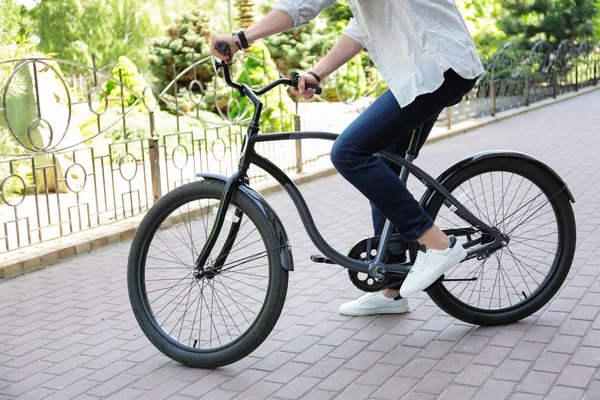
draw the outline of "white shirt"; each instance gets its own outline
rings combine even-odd
[[[485,72],[463,18],[453,0],[348,0],[354,17],[349,22],[343,33],[367,48],[372,59],[401,107],[407,106],[419,95],[432,92],[439,88],[444,80],[444,72],[450,68],[464,78],[473,79]],[[336,0],[278,0],[274,8],[286,13],[293,19],[295,28],[305,24],[316,17],[319,12],[333,4]]]

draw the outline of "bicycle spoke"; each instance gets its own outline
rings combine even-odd
[[[234,303],[238,309],[238,310],[242,316],[243,316],[246,321],[246,323],[251,324],[243,313],[238,304],[233,298],[230,293],[226,285],[224,285],[220,279],[221,278],[217,275],[216,277],[224,288],[225,288],[226,294]],[[249,309],[245,307],[247,309],[250,311]]]
[[[530,278],[533,279],[535,283],[539,286],[539,282],[537,282],[537,281],[525,266],[523,262],[517,258],[515,256],[509,248],[508,250],[511,256],[517,265],[521,265]],[[530,293],[532,293],[531,290]]]
[[[489,216],[489,211],[486,197],[485,192],[486,192],[483,185],[483,180],[480,174],[479,176],[480,182],[482,190],[483,197],[486,210],[486,214],[485,214],[487,221],[491,224]]]
[[[230,340],[233,340],[230,333],[229,328],[225,320],[224,316],[222,312],[218,313],[220,314],[221,318],[229,336]],[[216,295],[217,299],[217,306],[219,303],[220,297],[214,288],[214,282],[209,281],[208,284]],[[218,336],[218,332],[215,327],[215,332]],[[221,304],[222,304],[224,308],[225,306],[221,299]]]
[[[177,283],[170,288],[164,293],[156,299],[151,302],[150,303],[151,306],[153,303],[161,298],[173,288],[177,286],[179,282],[180,282],[187,278],[188,274]]]
[[[492,174],[491,172],[489,173],[492,190],[491,189],[492,195],[493,204],[494,216],[494,223],[492,224],[496,225],[497,218],[496,205],[495,198],[495,194],[493,180]]]
[[[538,273],[543,276],[547,275],[539,271],[535,268],[516,257],[517,256],[519,256],[519,254],[515,253],[508,248],[506,248],[511,254],[515,260],[517,262],[523,266],[525,270],[530,276],[533,280],[533,277],[529,271],[525,266],[526,266],[530,269]],[[539,285],[538,281],[535,282]]]
[[[511,244],[522,244],[533,249],[541,251],[551,255],[555,255],[555,253],[553,252],[548,251],[535,246],[530,245],[524,242],[514,241],[512,241]]]

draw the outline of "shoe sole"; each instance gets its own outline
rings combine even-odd
[[[441,269],[441,273],[434,275],[430,278],[426,280],[426,284],[420,286],[418,290],[414,288],[414,291],[407,294],[402,293],[402,288],[400,288],[400,295],[405,298],[413,296],[422,291],[426,289],[433,284],[446,272],[453,267],[457,266],[465,258],[467,254],[464,248],[462,252],[451,260],[445,267]]]
[[[410,308],[408,306],[401,309],[389,309],[371,310],[367,310],[352,312],[346,312],[339,310],[340,314],[348,316],[364,316],[368,315],[389,314],[398,314],[405,313],[409,312]]]

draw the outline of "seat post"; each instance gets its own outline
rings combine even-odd
[[[406,153],[407,158],[408,160],[408,156],[413,157],[408,161],[413,161],[418,155],[419,150],[418,147],[422,133],[423,129],[423,125],[420,126],[420,127],[414,130]]]
[[[376,256],[374,262],[377,263],[382,263],[386,250],[394,228],[390,221],[386,219],[378,247]],[[420,127],[414,130],[405,156],[405,159],[411,162],[417,157],[419,143],[423,129],[423,126]],[[408,169],[403,166],[399,175],[399,179],[406,185],[408,177]]]

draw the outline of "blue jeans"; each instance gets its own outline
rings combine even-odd
[[[451,69],[444,74],[445,80],[442,86],[434,92],[419,96],[408,106],[401,108],[390,91],[385,92],[350,125],[342,133],[335,141],[331,153],[331,161],[340,174],[371,201],[375,234],[380,234],[386,218],[390,220],[396,230],[406,242],[418,239],[433,226],[433,222],[398,177],[399,168],[393,169],[374,153],[383,150],[390,150],[402,156],[406,152],[412,131],[422,125],[431,126],[445,107],[458,103],[462,97],[474,87],[475,81],[462,78]]]

